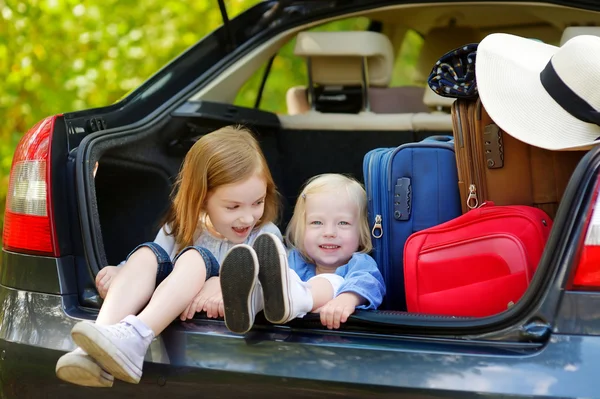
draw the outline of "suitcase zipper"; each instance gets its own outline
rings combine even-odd
[[[478,154],[475,148],[477,147],[475,135],[475,117],[473,109],[475,104],[469,102],[457,101],[454,105],[454,126],[457,132],[459,146],[455,151],[459,176],[459,180],[462,179],[463,185],[461,189],[461,197],[463,213],[476,208],[479,204],[479,197],[482,193],[477,193],[480,180],[477,172],[478,164],[476,158]]]
[[[470,184],[469,189],[469,193],[467,199],[466,204],[469,209],[474,209],[478,207],[479,206],[479,202],[477,196],[477,189],[475,185],[476,184]]]
[[[383,235],[383,230],[381,222],[382,222],[382,217],[378,213],[375,217],[375,222],[372,231],[372,236],[375,238],[381,238]],[[377,230],[379,231],[377,234]]]
[[[374,186],[376,179],[373,178],[373,172],[372,168],[375,156],[376,153],[373,153],[369,160],[368,170],[368,174],[369,180],[368,185],[371,196],[370,200],[372,204],[371,208],[374,214],[376,212],[374,223],[372,230],[372,236],[375,238],[380,238],[383,234],[383,230],[381,224],[382,217],[377,212],[380,204],[376,204],[373,197],[375,190]],[[375,234],[377,230],[379,230],[379,234]]]
[[[471,135],[472,140],[471,144],[473,168],[473,179],[472,183],[475,189],[475,193],[477,196],[478,203],[480,203],[487,200],[486,196],[487,196],[485,181],[486,180],[485,171],[486,166],[482,164],[483,153],[484,149],[483,136],[483,132],[481,128],[482,119],[481,116],[481,110],[482,104],[479,98],[475,104],[475,108],[470,108],[474,115],[471,115],[470,120],[474,122],[472,125],[473,131]]]
[[[386,197],[382,185],[381,171],[382,169],[382,163],[385,163],[385,158],[390,149],[384,148],[372,150],[367,169],[368,181],[364,182],[369,188],[371,196],[368,200],[371,202],[370,215],[375,218],[373,223],[372,234],[374,239],[373,246],[374,251],[373,256],[386,282],[389,278],[388,273],[387,261],[383,249],[384,245],[380,240],[383,235],[383,211],[382,207],[386,205],[382,197]]]

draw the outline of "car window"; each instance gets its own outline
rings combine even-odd
[[[305,58],[295,56],[293,52],[296,42],[294,38],[280,49],[275,58],[262,94],[260,109],[283,114],[287,113],[285,98],[288,89],[295,86],[304,86],[308,83]],[[266,62],[242,87],[235,98],[234,105],[249,107],[254,107],[266,67]],[[357,17],[332,22],[315,27],[310,31],[344,31],[367,30],[370,20],[363,17]]]
[[[417,67],[416,69],[418,57],[423,46],[424,41],[421,35],[412,29],[408,29],[404,37],[399,48],[396,52],[396,57],[392,74],[392,78],[390,86],[408,86],[421,85],[424,83],[419,83],[416,78]]]

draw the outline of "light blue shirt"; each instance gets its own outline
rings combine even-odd
[[[357,294],[365,299],[367,303],[356,308],[361,309],[375,309],[380,306],[386,291],[384,281],[375,261],[371,256],[363,253],[354,253],[349,262],[345,265],[338,267],[335,271],[336,274],[344,278],[344,282],[336,294],[338,295],[344,292],[351,292]],[[288,259],[289,267],[297,273],[301,280],[306,282],[311,278],[316,276],[316,268],[314,264],[307,263],[299,252],[295,248],[289,252]]]

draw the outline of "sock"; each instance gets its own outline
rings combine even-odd
[[[259,280],[257,278],[256,283],[252,296],[253,296],[251,300],[253,301],[255,314],[263,310],[264,308],[264,297],[263,293],[262,286]]]
[[[333,290],[333,297],[334,299],[337,295],[341,286],[344,282],[344,278],[336,274],[332,273],[324,273],[311,278],[309,281],[316,278],[323,278],[329,281],[332,286]]]
[[[290,309],[290,319],[303,317],[313,309],[313,300],[312,293],[310,289],[310,284],[303,282],[293,269],[288,269],[289,276],[291,283],[289,294],[292,298],[292,309]]]

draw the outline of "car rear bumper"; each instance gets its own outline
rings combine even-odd
[[[74,348],[70,335],[71,328],[80,319],[94,319],[94,313],[77,308],[75,295],[57,295],[22,291],[0,285],[0,397],[80,397],[93,398],[137,395],[152,398],[166,395],[214,397],[307,398],[335,394],[348,398],[387,397],[403,393],[416,396],[439,397],[457,396],[462,398],[487,397],[529,397],[539,395],[546,397],[595,397],[600,387],[596,375],[600,365],[600,337],[554,335],[545,347],[517,346],[491,342],[432,338],[420,340],[415,337],[379,336],[317,330],[295,330],[285,327],[257,328],[242,336],[229,333],[222,321],[198,320],[183,323],[175,322],[153,341],[144,364],[144,374],[138,386],[119,381],[110,389],[77,387],[57,379],[54,371],[58,357]]]
[[[75,307],[76,297],[23,291],[0,285],[0,398],[43,397],[78,398],[131,397],[164,398],[165,394],[181,397],[230,397],[244,397],[279,398],[283,391],[299,384],[292,384],[285,378],[254,375],[262,369],[259,365],[272,362],[270,354],[251,362],[246,355],[246,364],[237,363],[232,358],[239,354],[239,346],[247,347],[247,341],[228,332],[221,321],[204,320],[194,323],[175,323],[152,342],[145,360],[143,378],[137,386],[116,380],[113,387],[109,389],[80,387],[59,380],[55,374],[55,366],[58,358],[75,347],[70,337],[71,328],[77,322],[84,319],[93,319],[96,314]],[[206,395],[201,395],[206,389],[211,393]]]

